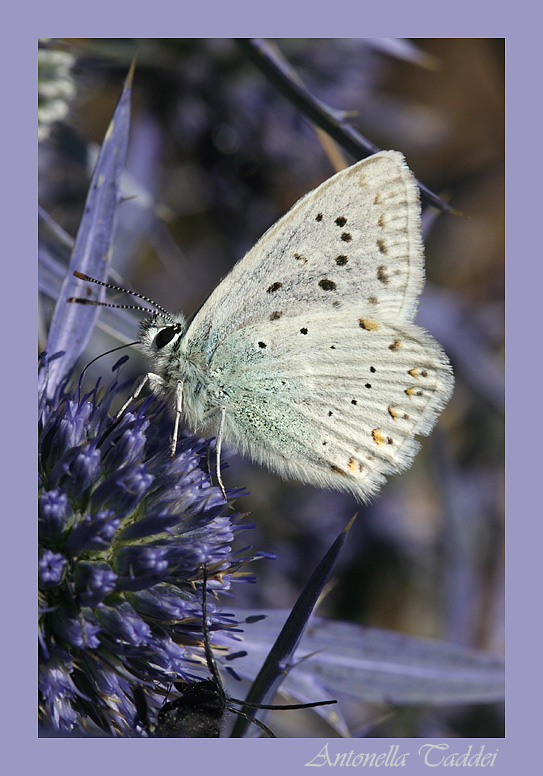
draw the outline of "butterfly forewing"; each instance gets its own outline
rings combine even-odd
[[[351,305],[362,306],[375,315],[412,321],[423,284],[423,255],[420,231],[420,210],[417,183],[400,153],[387,150],[368,158],[338,173],[304,197],[262,237],[214,291],[193,320],[185,339],[187,353],[204,351],[208,355],[233,331],[251,323],[276,320],[284,316],[296,316],[303,310],[322,311],[334,309],[338,312]]]

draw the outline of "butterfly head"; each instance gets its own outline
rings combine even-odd
[[[186,330],[186,323],[183,314],[174,314],[167,316],[161,313],[155,313],[141,322],[140,327],[139,336],[141,347],[145,354],[151,358],[154,359],[170,352],[178,346],[177,344]]]

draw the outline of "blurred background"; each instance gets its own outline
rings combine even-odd
[[[372,505],[360,506],[352,497],[285,481],[227,450],[226,487],[246,486],[250,493],[235,504],[257,527],[240,535],[238,542],[279,556],[254,565],[259,584],[236,586],[236,605],[289,609],[320,558],[353,515],[359,513],[334,574],[334,584],[318,610],[321,615],[503,654],[504,384],[504,39],[282,39],[271,42],[292,66],[310,94],[332,109],[343,112],[348,122],[377,147],[402,151],[418,179],[464,215],[451,215],[426,206],[423,213],[427,282],[417,320],[443,345],[452,362],[456,378],[455,394],[409,471],[390,480]],[[303,114],[254,65],[234,41],[226,39],[47,39],[41,44],[58,58],[56,64],[40,61],[40,78],[57,84],[40,90],[39,204],[72,239],[77,232],[98,144],[103,138],[132,58],[137,55],[126,187],[130,199],[122,203],[114,253],[114,280],[153,298],[165,308],[190,314],[256,240],[305,193],[354,159],[323,138]],[[374,737],[503,737],[503,708],[493,705],[440,709],[375,710],[355,704],[347,712],[354,731]],[[44,345],[54,305],[55,281],[48,275],[40,293],[40,346]],[[97,329],[86,360],[124,340]],[[117,353],[99,361],[88,379],[109,378]],[[124,376],[141,374],[147,367],[134,351]],[[67,265],[69,240],[58,258]],[[136,318],[127,340],[137,337]]]

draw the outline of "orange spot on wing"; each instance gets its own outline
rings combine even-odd
[[[379,328],[379,323],[375,320],[367,318],[359,318],[359,326],[364,329],[368,331],[377,331]]]
[[[374,429],[372,432],[372,436],[374,441],[379,445],[385,443],[386,439],[380,429]]]

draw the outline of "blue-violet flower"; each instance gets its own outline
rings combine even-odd
[[[63,382],[50,399],[46,399],[47,357],[40,367],[39,446],[39,707],[41,724],[53,730],[68,731],[96,726],[112,735],[137,735],[142,730],[134,702],[134,687],[145,687],[150,708],[158,709],[173,679],[187,681],[202,677],[202,589],[202,564],[206,563],[210,592],[229,591],[231,580],[249,578],[237,571],[241,560],[231,549],[237,518],[206,472],[206,442],[190,437],[180,439],[177,456],[170,460],[168,438],[172,420],[162,417],[164,406],[151,396],[115,424],[108,411],[118,388],[115,382],[104,392],[97,387],[79,402]],[[210,629],[231,628],[237,624],[227,615],[217,613],[211,600],[207,601]]]

